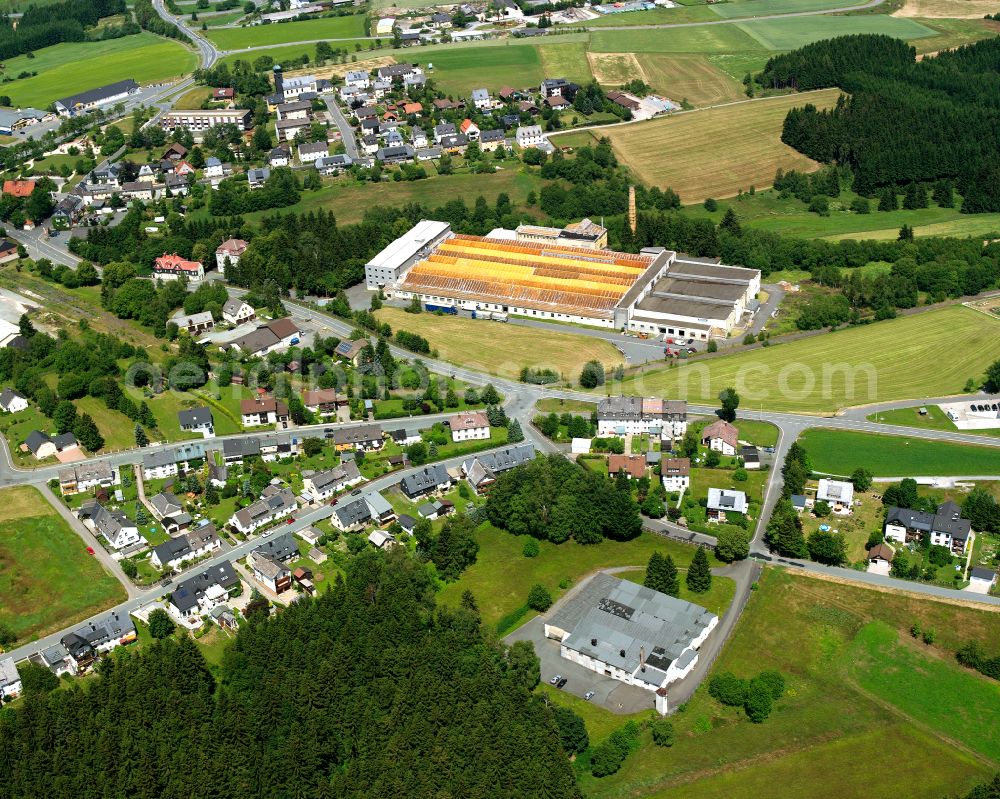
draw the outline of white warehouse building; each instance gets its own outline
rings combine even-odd
[[[562,606],[544,625],[545,636],[560,642],[560,656],[600,674],[652,691],[656,691],[689,674],[697,662],[698,650],[718,623],[718,617],[701,607],[631,582],[599,572],[573,597]]]

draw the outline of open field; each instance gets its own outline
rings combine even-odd
[[[852,676],[866,690],[897,707],[908,715],[939,730],[995,762],[1000,761],[1000,684],[973,671],[959,668],[952,662],[927,656],[921,649],[926,649],[907,638],[902,640],[896,630],[881,622],[873,622],[861,628],[848,653]]]
[[[481,544],[477,562],[463,573],[459,580],[444,587],[437,600],[441,604],[457,605],[464,590],[470,590],[476,598],[485,622],[493,626],[503,617],[524,605],[530,588],[537,583],[547,587],[555,600],[564,592],[558,585],[566,578],[574,585],[587,575],[601,568],[634,566],[638,571],[628,573],[626,578],[641,582],[648,559],[655,550],[671,555],[680,568],[686,568],[696,552],[695,548],[646,532],[630,542],[603,541],[595,545],[583,545],[570,541],[558,545],[539,540],[540,554],[533,558],[525,558],[521,551],[528,536],[515,536],[486,524],[478,529],[476,539]],[[683,593],[682,598],[705,605],[727,606],[733,597],[734,585],[730,579],[714,578],[712,595],[702,595],[701,600]],[[521,618],[522,624],[536,614],[531,610]],[[682,590],[687,590],[682,579]]]
[[[678,102],[685,100],[695,106],[705,106],[745,99],[742,83],[714,65],[706,57],[645,53],[637,57],[645,80],[657,92]]]
[[[446,176],[435,176],[418,181],[348,184],[337,182],[315,191],[303,192],[299,203],[282,209],[282,213],[301,213],[321,208],[332,211],[339,223],[353,223],[361,221],[367,208],[374,205],[401,206],[411,203],[418,203],[432,209],[442,206],[456,198],[464,197],[471,205],[480,194],[492,205],[500,193],[507,193],[513,203],[523,206],[528,193],[539,190],[542,182],[537,175],[518,171],[515,161],[512,168],[505,168],[491,175],[477,175],[469,173],[458,173]],[[261,217],[274,212],[262,211],[242,215],[248,221],[258,221]],[[207,216],[207,210],[195,212],[195,216]]]
[[[900,227],[905,224],[914,228],[916,235],[945,235],[949,236],[984,235],[1000,230],[1000,213],[960,214],[961,199],[957,194],[954,208],[944,208],[934,205],[925,209],[886,211],[877,211],[877,201],[870,201],[871,214],[857,214],[848,209],[857,195],[847,189],[830,202],[830,213],[827,217],[808,212],[804,203],[792,197],[781,197],[774,189],[758,190],[753,196],[745,194],[741,197],[720,201],[717,212],[708,213],[700,203],[687,207],[684,213],[710,218],[718,224],[728,208],[732,208],[742,224],[780,234],[817,238],[896,239]]]
[[[537,50],[540,56],[544,75],[557,75],[562,76],[581,85],[588,83],[594,78],[586,51],[586,42],[573,42],[567,43],[538,45]],[[511,85],[519,87],[520,83]]]
[[[709,197],[731,196],[752,186],[770,186],[777,168],[813,171],[818,164],[779,141],[781,128],[788,109],[810,102],[820,107],[833,106],[840,92],[833,89],[796,95],[746,101],[716,108],[677,114],[643,123],[613,127],[601,132],[610,139],[617,155],[644,182],[664,188],[669,187],[679,194],[684,202],[697,202]]]
[[[979,446],[899,436],[891,436],[821,428],[812,428],[804,432],[799,440],[810,454],[810,464],[814,471],[844,476],[849,476],[857,466],[864,466],[876,476],[923,476],[1000,475],[1000,447]]]
[[[505,86],[522,87],[539,84],[544,75],[538,47],[514,45],[503,47],[479,47],[426,53],[423,48],[413,54],[413,61],[425,65],[429,62],[433,64],[433,72],[428,76],[444,93],[457,97],[469,97],[473,88],[485,88],[493,92]]]
[[[786,19],[761,20],[739,23],[738,27],[761,44],[764,49],[774,51],[792,50],[819,40],[837,36],[866,33],[887,35],[898,39],[913,40],[936,35],[934,30],[913,20],[881,15],[860,16],[825,16],[820,24],[812,17],[790,17]]]
[[[165,81],[193,70],[197,62],[195,54],[180,43],[144,32],[139,34],[100,42],[62,43],[36,51],[34,60],[20,55],[4,62],[4,75],[15,76],[23,71],[38,71],[36,76],[3,84],[3,92],[11,97],[14,106],[34,106],[43,109],[56,99],[131,77],[143,84]]]
[[[996,356],[994,344],[1000,328],[1000,322],[961,305],[847,329],[751,351],[686,364],[676,368],[657,368],[625,379],[623,393],[665,396],[714,403],[720,391],[728,386],[737,386],[746,406],[803,412],[832,412],[850,405],[960,393],[969,376],[981,375]],[[900,369],[903,364],[935,364],[933,369]],[[941,341],[949,341],[948,359],[941,359]]]
[[[866,418],[880,423],[954,432],[960,432],[953,422],[948,417],[938,405],[927,405],[925,415],[921,415],[916,407],[894,409],[871,414]],[[967,431],[975,434],[1000,436],[1000,425],[998,428],[972,431]]]
[[[588,53],[587,57],[596,80],[605,87],[617,87],[636,79],[647,81],[646,76],[634,53]]]
[[[751,724],[740,709],[722,707],[701,688],[681,712],[671,717],[678,735],[672,748],[655,747],[648,732],[642,734],[640,751],[629,757],[619,773],[598,780],[579,768],[581,788],[588,799],[618,799],[622,797],[691,798],[771,797],[777,784],[782,795],[802,799],[836,799],[844,797],[935,799],[964,792],[996,771],[996,762],[968,750],[966,736],[955,742],[950,720],[938,728],[936,717],[919,715],[905,704],[894,704],[896,690],[890,697],[873,695],[853,682],[855,643],[865,625],[876,620],[905,638],[912,623],[937,630],[936,642],[914,666],[939,657],[942,676],[950,686],[964,672],[953,661],[953,651],[971,637],[981,641],[988,652],[1000,649],[1000,616],[994,613],[821,580],[768,568],[713,670],[748,677],[768,668],[782,672],[788,691],[762,725]],[[952,697],[939,690],[934,695],[943,712],[963,715],[962,700],[971,696],[977,708],[996,689],[984,680],[981,692]],[[859,766],[879,744],[889,746],[900,767],[869,770]]]
[[[827,10],[852,4],[843,2],[843,0],[743,0],[739,2],[730,2],[722,3],[711,6],[711,10],[721,18],[746,18],[764,15],[786,14],[800,12]],[[826,24],[826,18],[824,18],[820,27]]]
[[[30,640],[83,619],[126,598],[124,590],[115,578],[105,572],[97,560],[86,552],[84,543],[34,487],[4,489],[0,494],[0,621],[12,628],[20,640]]]
[[[626,52],[705,53],[735,53],[759,51],[764,53],[767,49],[757,40],[742,30],[740,25],[719,24],[673,29],[595,30],[591,35],[590,51],[618,53]]]
[[[213,91],[211,87],[195,87],[180,96],[173,106],[174,109],[181,110],[189,110],[200,109],[203,102],[211,97]]]
[[[903,7],[892,14],[897,17],[946,18],[958,18],[981,19],[987,14],[996,13],[996,3],[991,0],[905,0]]]
[[[553,368],[560,373],[565,381],[575,382],[584,363],[596,359],[607,365],[622,363],[622,357],[616,349],[604,340],[554,332],[541,334],[538,330],[507,324],[500,329],[500,323],[424,313],[415,315],[396,308],[383,308],[375,314],[381,321],[388,322],[394,330],[403,329],[424,336],[444,361],[473,368],[495,375],[516,379],[524,366]]]
[[[204,36],[222,49],[229,50],[273,44],[277,45],[292,42],[302,42],[323,39],[351,39],[365,36],[364,18],[361,14],[348,16],[321,18],[285,23],[205,31]]]
[[[919,58],[923,54],[929,55],[1000,34],[1000,23],[981,19],[954,19],[933,18],[921,20],[925,27],[933,29],[935,36],[913,40]]]

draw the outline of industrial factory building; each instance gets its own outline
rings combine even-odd
[[[383,289],[387,298],[409,300],[415,297],[431,306],[458,311],[502,312],[539,319],[577,323],[618,330],[706,340],[712,336],[725,336],[756,309],[761,274],[756,270],[721,265],[710,260],[690,258],[662,248],[647,248],[636,254],[606,250],[606,230],[588,219],[562,229],[524,225],[515,230],[496,229],[484,237],[454,234],[447,223],[424,220],[372,258],[366,266],[366,285],[369,290]]]

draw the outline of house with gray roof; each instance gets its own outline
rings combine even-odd
[[[298,506],[291,490],[287,488],[276,488],[270,485],[262,495],[261,499],[247,507],[234,513],[229,520],[229,524],[243,534],[249,534],[281,518],[288,517]]]
[[[506,447],[500,450],[480,454],[469,458],[464,461],[461,468],[463,475],[477,494],[488,489],[496,480],[498,475],[502,473],[532,460],[535,455],[534,444],[524,443]]]
[[[225,560],[179,583],[170,596],[168,603],[168,610],[183,621],[208,612],[228,598],[228,592],[239,584],[239,578],[229,560]]]
[[[308,495],[313,502],[320,502],[328,499],[337,493],[364,480],[355,462],[349,461],[335,468],[313,474],[303,479],[304,493]]]
[[[348,531],[362,528],[370,524],[379,526],[391,523],[396,517],[395,512],[390,503],[377,491],[363,492],[359,489],[340,502],[335,508],[330,522],[341,531]]]
[[[259,437],[243,437],[241,438],[229,438],[224,440],[222,451],[224,461],[226,465],[242,464],[245,458],[260,456],[261,444]]]
[[[361,449],[368,450],[381,449],[384,443],[384,433],[380,425],[374,424],[367,424],[354,427],[335,429],[332,438],[335,448],[339,451],[351,449]]]
[[[17,413],[28,408],[28,402],[26,398],[18,392],[8,387],[3,390],[0,394],[0,410],[6,413]]]
[[[135,522],[127,518],[121,510],[111,510],[96,502],[92,502],[79,508],[78,516],[85,525],[96,534],[102,536],[114,550],[124,550],[139,544],[142,540]]]
[[[181,430],[189,432],[200,432],[205,438],[214,437],[214,422],[211,411],[207,406],[203,406],[194,408],[178,411],[178,418]]]
[[[89,621],[62,637],[60,641],[78,668],[91,662],[101,653],[110,651],[118,646],[130,643],[136,640],[136,631],[135,626],[129,614],[113,610],[95,620]]]
[[[431,464],[404,476],[399,485],[406,496],[411,499],[427,495],[437,491],[443,491],[449,489],[452,485],[452,478],[443,464]]]
[[[16,666],[12,657],[0,658],[0,698],[7,699],[16,697],[21,693],[22,687],[21,680]]]
[[[697,662],[698,650],[718,623],[718,617],[700,606],[603,573],[597,573],[544,623],[545,636],[560,642],[561,657],[598,673],[655,692],[688,675]]]

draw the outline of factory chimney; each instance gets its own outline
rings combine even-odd
[[[636,200],[635,193],[635,187],[631,185],[629,187],[628,212],[628,224],[633,234],[635,234],[637,227]]]

